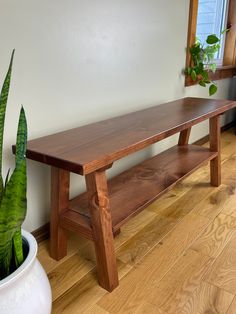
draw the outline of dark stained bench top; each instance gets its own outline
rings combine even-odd
[[[27,157],[34,160],[84,175],[103,167],[131,153],[146,147],[151,144],[216,115],[220,114],[236,106],[236,102],[227,100],[220,100],[196,98],[192,98],[188,97],[127,114],[95,123],[54,134],[29,141],[27,147]]]

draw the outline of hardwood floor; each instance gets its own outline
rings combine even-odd
[[[67,256],[58,262],[50,258],[48,252],[48,241],[42,242],[39,246],[38,258],[46,269],[52,286],[53,294],[53,314],[75,314],[79,313],[94,314],[122,313],[201,314],[205,313],[236,314],[236,160],[236,137],[233,130],[222,133],[222,184],[219,188],[210,186],[209,165],[205,165],[168,192],[121,228],[121,233],[115,238],[115,246],[119,273],[120,285],[112,293],[108,293],[97,284],[94,247],[90,241],[71,235]]]

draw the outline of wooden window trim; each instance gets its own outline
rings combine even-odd
[[[227,22],[227,27],[230,30],[226,33],[225,44],[223,62],[223,66],[218,66],[215,73],[210,73],[210,80],[217,80],[226,78],[230,78],[236,75],[236,0],[229,0],[229,4]],[[186,67],[191,66],[191,56],[189,52],[189,48],[195,43],[197,22],[198,6],[198,0],[190,0],[189,18],[188,33],[188,37],[186,59]],[[190,76],[186,75],[185,78],[185,86],[190,86],[198,83],[194,81],[193,82]]]

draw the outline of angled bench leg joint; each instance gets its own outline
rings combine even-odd
[[[94,240],[97,263],[97,267],[98,279],[99,283],[102,287],[110,292],[118,286],[118,277],[114,245],[111,214],[109,200],[108,196],[107,181],[105,171],[101,170],[102,171],[97,171],[90,174],[86,175],[86,184],[88,193],[89,201],[89,205],[93,235]]]
[[[179,137],[178,145],[181,146],[188,145],[190,135],[191,131],[191,127],[186,129],[185,129],[180,132]]]

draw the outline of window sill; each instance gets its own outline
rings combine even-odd
[[[211,72],[209,75],[210,79],[214,81],[214,80],[218,80],[222,79],[231,78],[235,76],[236,76],[236,66],[219,66],[221,67],[217,67],[216,72],[214,73]],[[190,86],[198,84],[198,82],[197,81],[193,81],[190,76],[185,75],[185,86]]]

